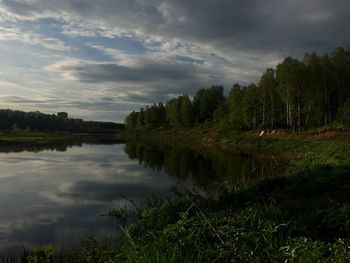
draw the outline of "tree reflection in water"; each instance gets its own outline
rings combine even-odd
[[[154,170],[158,171],[162,170],[169,175],[177,178],[181,181],[191,180],[193,186],[211,196],[215,196],[220,191],[224,189],[232,190],[236,190],[244,188],[260,180],[271,177],[284,175],[289,161],[280,159],[271,155],[249,154],[243,152],[239,150],[231,151],[227,151],[220,149],[194,149],[186,146],[170,145],[151,145],[153,144],[134,142],[129,141],[125,143],[124,150],[131,160],[138,160],[139,164]]]

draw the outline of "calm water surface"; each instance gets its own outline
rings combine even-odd
[[[189,189],[195,188],[201,193],[214,196],[223,188],[237,189],[261,179],[283,173],[284,164],[271,156],[256,156],[244,154],[240,152],[230,153],[219,150],[195,150],[185,147],[142,145],[133,143],[121,144],[114,143],[102,144],[77,143],[39,146],[21,145],[0,145],[0,253],[17,254],[23,246],[30,247],[36,245],[53,244],[62,251],[68,251],[79,247],[81,237],[94,234],[98,239],[112,238],[118,236],[118,227],[112,221],[100,216],[110,208],[131,205],[124,197],[143,203],[153,192],[169,193],[172,186],[185,187]]]

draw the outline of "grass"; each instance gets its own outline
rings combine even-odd
[[[142,220],[133,225],[129,228],[125,246],[121,248],[129,255],[134,255],[134,260],[124,262],[141,262],[142,257],[137,260],[138,253],[146,251],[149,255],[162,254],[173,260],[168,262],[181,262],[190,256],[202,257],[200,261],[192,262],[229,262],[233,259],[237,262],[349,262],[350,254],[350,203],[349,192],[350,180],[349,175],[350,167],[343,167],[333,168],[325,165],[289,177],[276,178],[259,183],[255,186],[237,193],[224,193],[219,200],[208,200],[188,193],[182,197],[158,208],[152,208],[143,215]]]

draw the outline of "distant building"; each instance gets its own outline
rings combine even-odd
[[[58,112],[57,115],[58,117],[66,119],[68,118],[68,113],[64,112]]]

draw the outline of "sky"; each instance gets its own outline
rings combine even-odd
[[[350,0],[153,0],[0,0],[0,107],[29,111],[37,111],[53,114],[59,111],[69,112],[71,117],[95,120],[122,122],[128,113],[143,106],[184,94],[194,95],[197,89],[214,85],[223,85],[227,91],[235,83],[246,84],[257,81],[266,67],[274,67],[288,55],[301,58],[305,52],[331,52],[335,47],[350,44]]]

